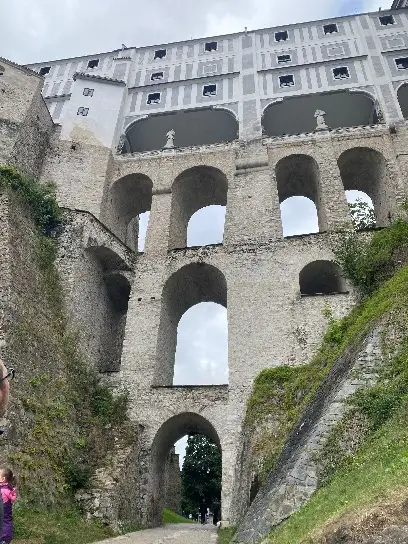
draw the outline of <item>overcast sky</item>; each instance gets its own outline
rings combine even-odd
[[[15,62],[23,64],[109,51],[120,48],[122,43],[128,46],[158,45],[170,42],[242,31],[246,26],[249,30],[361,12],[377,10],[381,5],[384,9],[390,6],[391,0],[382,4],[381,0],[249,0],[147,0],[22,0],[0,0],[1,12],[0,55]],[[191,309],[180,321],[175,372],[175,384],[207,384],[226,383],[228,379],[227,356],[227,317],[225,309],[208,302]],[[224,211],[214,208],[199,213],[193,219],[189,232],[189,245],[221,242]],[[300,199],[282,209],[285,235],[317,231],[317,220],[313,206]],[[181,441],[177,449],[182,454],[185,442]],[[147,217],[142,220],[145,226]]]

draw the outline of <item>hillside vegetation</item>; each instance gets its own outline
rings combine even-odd
[[[350,518],[352,512],[367,516],[370,509],[374,508],[381,523],[371,523],[371,533],[387,524],[378,512],[386,502],[393,501],[393,523],[398,525],[404,517],[397,504],[404,502],[408,495],[405,490],[408,478],[408,316],[408,270],[406,266],[408,245],[408,223],[399,219],[388,228],[375,232],[371,238],[365,238],[352,232],[345,233],[336,249],[337,260],[361,294],[361,302],[343,320],[335,320],[327,311],[328,329],[320,348],[310,364],[300,368],[279,367],[262,371],[255,382],[252,396],[249,400],[246,418],[247,427],[254,426],[272,417],[276,423],[271,433],[258,440],[259,451],[264,460],[263,477],[273,468],[290,433],[336,360],[349,348],[362,340],[374,325],[380,322],[383,329],[383,352],[386,358],[377,385],[361,390],[350,398],[350,408],[343,420],[335,427],[319,457],[321,487],[304,507],[271,533],[269,542],[287,544],[365,542],[364,536],[354,529],[348,533],[340,517],[344,515],[351,527],[357,520]],[[328,536],[335,531],[340,531],[338,540]],[[369,538],[370,530],[363,533]]]

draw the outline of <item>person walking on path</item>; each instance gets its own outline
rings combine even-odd
[[[12,470],[8,468],[0,468],[0,489],[4,512],[2,533],[1,536],[1,544],[10,544],[13,538],[13,531],[12,508],[16,498],[16,492],[15,487],[16,481]]]
[[[14,378],[14,370],[11,368],[9,372],[1,359],[0,360],[0,417],[3,417],[7,410],[9,398],[9,381]],[[3,501],[0,501],[0,534],[2,534],[3,520]],[[0,434],[2,434],[1,428],[0,430]]]

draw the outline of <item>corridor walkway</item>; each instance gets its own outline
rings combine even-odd
[[[102,541],[95,544],[216,544],[217,540],[217,528],[209,524],[205,525],[195,524],[171,524],[163,527],[141,531]]]

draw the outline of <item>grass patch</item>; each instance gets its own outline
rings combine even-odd
[[[164,508],[162,512],[162,520],[164,524],[185,523],[194,523],[193,521],[178,514],[170,509]]]
[[[14,517],[15,537],[12,544],[72,544],[73,540],[77,544],[85,544],[105,539],[115,535],[112,530],[95,522],[88,522],[83,519],[78,511],[74,509],[70,509],[57,511],[47,511],[47,512],[29,509],[18,503],[17,502],[13,513]]]
[[[226,528],[220,528],[218,531],[218,544],[230,544],[237,531],[236,527],[228,527]]]
[[[387,498],[401,488],[405,488],[408,484],[408,406],[406,402],[402,410],[369,438],[359,452],[344,466],[336,473],[328,485],[318,490],[301,510],[273,531],[269,536],[271,544],[310,544],[314,542],[314,534],[325,524],[345,514],[365,508]]]

